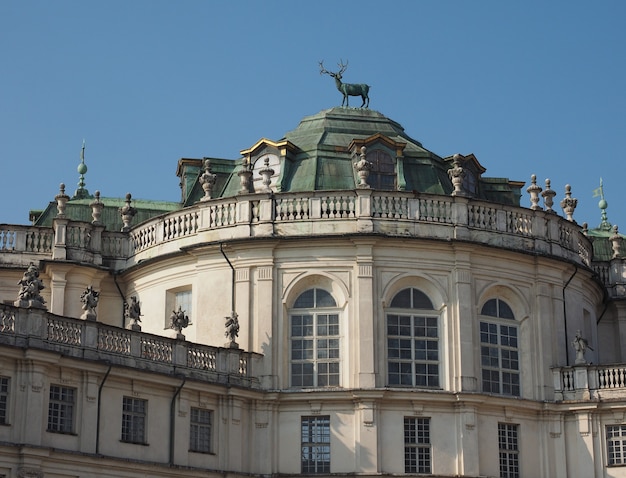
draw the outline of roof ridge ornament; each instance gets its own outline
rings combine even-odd
[[[88,190],[85,187],[85,175],[88,169],[85,163],[85,140],[83,140],[80,157],[81,161],[77,167],[77,171],[80,175],[78,185],[77,183],[78,188],[74,194],[73,199],[82,199],[90,197]]]
[[[342,75],[348,67],[348,60],[344,65],[342,59],[338,64],[339,68],[339,72],[332,72],[325,69],[323,65],[323,60],[319,62],[320,70],[320,74],[327,74],[335,79],[336,87],[343,94],[342,106],[349,107],[349,103],[348,96],[361,96],[363,101],[361,107],[362,108],[369,108],[369,98],[368,94],[370,86],[366,84],[356,84],[342,83]]]
[[[600,201],[598,202],[598,206],[601,210],[601,224],[599,225],[599,229],[607,231],[610,231],[612,226],[608,220],[608,216],[606,210],[608,207],[608,203],[605,199],[603,189],[603,181],[600,177],[600,186],[593,191],[593,196],[591,197],[596,197],[600,196]]]

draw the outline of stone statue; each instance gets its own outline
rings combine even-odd
[[[188,327],[191,323],[188,316],[186,315],[181,306],[180,305],[177,311],[173,311],[170,317],[170,328],[177,331],[178,336],[185,337],[181,333],[182,329]]]
[[[571,342],[576,352],[575,364],[586,364],[585,354],[587,349],[594,351],[589,345],[588,341],[584,338],[582,336],[581,330],[577,330],[575,337],[575,339]]]
[[[327,74],[335,79],[336,87],[343,94],[342,106],[349,106],[348,96],[361,96],[363,101],[361,107],[369,108],[369,98],[368,94],[370,86],[366,84],[345,84],[341,81],[343,72],[347,69],[348,63],[347,61],[345,66],[341,60],[338,64],[340,69],[336,73],[328,71],[323,67],[323,61],[319,61],[320,70],[320,74]]]
[[[239,327],[238,317],[237,313],[233,311],[230,316],[225,317],[226,321],[225,326],[226,327],[225,336],[231,341],[225,345],[231,348],[238,348],[238,345],[235,341],[236,337],[238,337]]]
[[[91,285],[86,288],[86,289],[80,296],[81,301],[83,304],[82,308],[85,312],[81,316],[82,319],[89,320],[96,320],[97,314],[95,310],[98,304],[99,298],[99,292],[95,291]]]
[[[127,328],[134,330],[142,330],[139,324],[141,315],[140,303],[138,301],[136,296],[131,296],[130,301],[125,303],[125,309],[124,313],[125,317],[129,322]]]
[[[44,288],[43,282],[39,277],[39,269],[31,262],[26,272],[24,272],[22,279],[18,283],[20,286],[20,290],[18,294],[18,298],[14,303],[15,306],[22,307],[28,307],[45,308],[45,299],[40,295],[40,291]]]

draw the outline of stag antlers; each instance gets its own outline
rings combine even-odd
[[[320,74],[327,74],[335,78],[339,77],[340,78],[343,73],[347,69],[348,65],[348,60],[344,65],[342,59],[338,64],[338,65],[340,69],[337,73],[334,73],[325,69],[323,65],[323,60],[319,62],[320,68]]]

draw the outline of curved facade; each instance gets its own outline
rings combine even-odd
[[[531,209],[519,205],[523,183],[483,176],[486,170],[473,155],[441,158],[410,138],[398,124],[371,110],[334,108],[304,119],[298,128],[277,141],[263,139],[241,153],[241,161],[180,159],[181,207],[114,232],[104,223],[75,220],[69,212],[95,207],[83,199],[69,200],[64,215],[50,206],[32,227],[2,226],[0,296],[4,301],[0,325],[0,476],[198,476],[387,475],[545,477],[626,477],[626,353],[625,264],[620,234],[600,238],[554,212],[549,201],[540,207],[537,190],[529,188]],[[15,299],[20,279],[31,262],[40,269],[44,308]],[[80,296],[89,285],[100,293],[96,319],[89,318]],[[183,311],[191,322],[182,330],[170,329],[172,312]],[[600,239],[614,251],[613,257],[594,257]],[[124,309],[134,296],[142,313],[134,318]],[[239,327],[235,334],[225,323],[234,317]]]

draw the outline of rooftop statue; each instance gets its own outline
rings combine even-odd
[[[31,262],[26,272],[24,272],[22,279],[17,283],[20,285],[20,289],[17,300],[15,301],[14,305],[20,307],[30,307],[45,308],[45,299],[40,295],[40,291],[44,288],[43,282],[39,277],[39,268],[32,263]]]
[[[320,74],[327,74],[335,79],[336,87],[343,94],[342,106],[349,106],[348,97],[351,96],[361,96],[363,101],[361,107],[369,108],[369,99],[368,94],[370,86],[366,84],[354,84],[342,83],[342,75],[348,67],[348,61],[344,66],[342,59],[338,65],[340,69],[336,73],[326,70],[323,65],[323,61],[319,61],[320,69]]]
[[[141,326],[137,323],[141,321],[141,309],[140,304],[136,296],[130,296],[130,302],[125,302],[124,315],[128,321],[127,328],[131,330],[141,330]]]
[[[173,310],[170,319],[170,328],[177,332],[177,338],[184,339],[184,335],[182,335],[182,330],[192,324],[182,308],[179,304],[178,310]]]
[[[97,316],[96,309],[99,299],[99,292],[93,289],[93,286],[89,285],[84,292],[80,296],[81,301],[83,304],[82,308],[85,312],[80,317],[86,320],[96,320]]]

